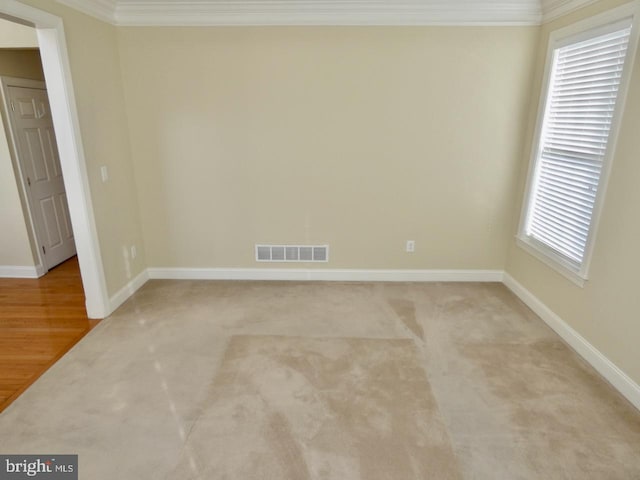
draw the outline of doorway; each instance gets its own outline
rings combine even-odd
[[[24,215],[32,229],[31,239],[36,240],[32,250],[38,254],[38,263],[45,273],[63,262],[76,255],[76,249],[66,193],[45,82],[18,78],[1,77],[1,85],[9,136],[13,149],[16,175],[27,211]]]
[[[60,157],[60,165],[68,198],[69,216],[74,234],[82,280],[86,299],[86,308],[89,318],[103,318],[108,316],[111,312],[100,252],[79,125],[62,20],[56,16],[14,0],[4,0],[0,6],[0,17],[24,25],[30,26],[36,29],[46,83],[48,88],[51,113],[57,136],[57,141]]]

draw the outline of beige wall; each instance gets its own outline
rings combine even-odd
[[[55,14],[63,19],[87,164],[92,197],[108,291],[112,295],[145,268],[144,253],[131,160],[129,137],[125,112],[115,27],[48,0],[26,0],[22,2]],[[100,165],[108,166],[111,180],[105,184],[100,181]],[[137,244],[139,255],[134,262],[125,253],[132,244]]]
[[[0,48],[38,48],[38,41],[35,29],[6,20],[0,18]]]
[[[7,139],[2,118],[0,118],[0,229],[2,233],[0,237],[0,266],[34,266],[35,264],[16,182]],[[0,76],[8,76],[40,80],[44,79],[38,50],[0,49]],[[3,30],[5,22],[1,22],[0,27],[0,37]]]
[[[31,79],[44,81],[44,74],[42,70],[42,66],[39,51],[34,49],[0,49],[0,75]]]
[[[8,146],[4,131],[3,118],[0,115],[0,229],[2,233],[0,237],[0,266],[20,266],[33,267],[35,263],[31,248],[13,169]]]
[[[330,243],[331,262],[323,268],[504,269],[511,230],[511,217],[530,92],[530,78],[539,31],[536,27],[442,28],[120,28],[118,33],[134,161],[148,262],[151,267],[257,267],[252,252],[255,243]],[[409,239],[417,241],[416,254],[404,254],[404,242]]]
[[[638,280],[637,276],[640,265],[640,222],[637,217],[640,203],[640,163],[637,156],[640,149],[640,59],[637,55],[623,120],[590,270],[590,278],[583,288],[578,287],[522,250],[512,242],[507,268],[508,272],[635,381],[640,384],[640,349],[637,342],[640,337]],[[539,51],[538,65],[532,105],[537,105],[545,53],[549,32],[555,29],[624,2],[608,1],[594,5],[568,17],[544,26]],[[523,156],[521,180],[521,193],[525,182],[536,111],[532,111],[528,132],[528,141]],[[515,234],[520,205],[515,216],[511,233]]]

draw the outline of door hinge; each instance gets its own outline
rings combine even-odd
[[[13,100],[11,100],[10,103],[12,111],[15,112],[15,105]]]
[[[31,184],[30,177],[27,177],[27,183],[30,188]]]
[[[43,254],[47,255],[46,254],[46,250],[44,245],[42,246]]]

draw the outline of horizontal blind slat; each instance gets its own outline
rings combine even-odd
[[[549,175],[555,175],[560,178],[570,180],[580,184],[597,186],[599,179],[599,172],[587,172],[565,167],[566,166],[560,166],[556,164],[549,163],[542,165],[542,169]]]
[[[597,145],[605,144],[608,140],[608,135],[604,134],[594,134],[580,136],[580,132],[569,132],[565,130],[556,129],[552,132],[548,133],[548,137],[552,143],[556,139],[562,141],[573,141],[580,144]]]
[[[549,150],[543,152],[543,156],[541,158],[541,163],[549,162],[561,164],[577,168],[582,168],[586,170],[591,170],[600,172],[602,165],[601,159],[597,158],[596,159],[579,157],[574,155],[569,156],[557,153],[554,151]]]
[[[558,68],[557,72],[562,75],[571,75],[579,73],[586,73],[596,71],[608,71],[617,69],[622,65],[624,58],[622,50],[619,55],[613,58],[609,56],[599,57],[573,64],[564,64],[562,68]]]
[[[624,45],[618,44],[610,44],[600,48],[591,50],[584,55],[577,54],[572,56],[566,56],[559,59],[557,66],[560,69],[569,68],[591,62],[596,61],[601,61],[605,59],[616,59],[620,57],[620,52],[624,51],[625,49]]]
[[[565,211],[559,210],[549,210],[551,209],[545,211],[545,215],[536,216],[535,218],[545,219],[553,224],[561,225],[567,230],[570,237],[576,239],[588,235],[589,224],[583,223],[571,216],[567,216]]]
[[[557,87],[556,92],[565,93],[571,93],[578,92],[578,93],[590,91],[595,88],[608,88],[612,91],[617,91],[617,86],[619,83],[618,79],[613,79],[610,81],[601,81],[590,83],[572,85],[560,86]]]
[[[576,241],[572,239],[568,240],[557,235],[556,234],[556,230],[551,228],[546,224],[537,222],[534,224],[540,228],[534,231],[532,236],[539,238],[541,240],[547,240],[542,242],[566,256],[579,262],[581,260],[582,248],[582,242]]]
[[[565,218],[555,216],[547,211],[545,216],[538,216],[534,219],[537,223],[545,225],[555,233],[559,237],[568,242],[575,243],[579,245],[585,242],[588,234],[588,228],[575,228],[567,222]]]
[[[591,50],[609,42],[616,41],[628,37],[629,33],[630,27],[627,27],[614,32],[591,39],[562,47],[565,56],[573,56],[575,52],[579,52],[582,54],[586,54]]]
[[[548,201],[550,200],[545,197],[539,197],[538,201],[546,207],[547,209],[561,213],[571,220],[588,228],[590,221],[590,217],[587,212],[583,212],[575,209],[568,208],[561,203]]]
[[[540,228],[539,234],[544,234],[554,239],[557,243],[566,245],[567,250],[574,250],[574,253],[580,253],[582,247],[586,242],[587,233],[581,234],[574,234],[565,228],[563,224],[554,220],[544,218],[539,216],[534,219],[534,224],[545,228]]]
[[[549,236],[553,235],[553,238],[559,243],[563,243],[567,245],[567,249],[575,249],[575,253],[580,253],[580,247],[584,245],[588,232],[574,232],[566,228],[564,223],[552,218],[535,217],[534,223],[541,227],[545,228],[544,233]]]
[[[578,178],[591,179],[597,183],[600,177],[600,169],[587,167],[580,165],[571,164],[564,162],[550,161],[546,161],[541,164],[541,169],[549,169],[560,173],[564,173],[568,175],[575,176]]]
[[[565,86],[577,83],[590,83],[595,80],[600,80],[615,79],[619,77],[621,72],[621,64],[615,68],[607,69],[603,68],[595,69],[584,72],[579,71],[574,73],[560,71],[556,73],[559,86]]]
[[[595,195],[590,189],[577,188],[574,186],[566,185],[558,181],[553,182],[546,178],[546,181],[541,182],[540,191],[544,192],[555,193],[559,200],[565,203],[571,202],[574,206],[574,208],[583,208],[588,209],[593,206]]]

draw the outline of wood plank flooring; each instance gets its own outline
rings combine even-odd
[[[5,409],[41,375],[70,349],[97,324],[99,320],[91,320],[86,316],[84,291],[82,285],[77,257],[73,257],[38,279],[8,279],[0,278],[0,413]]]

